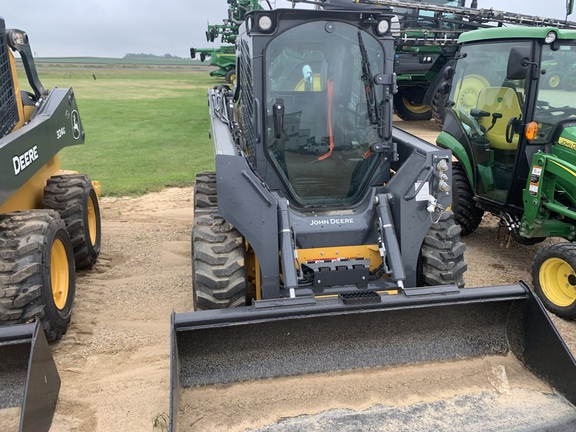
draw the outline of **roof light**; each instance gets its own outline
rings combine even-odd
[[[271,17],[267,15],[261,15],[258,19],[258,26],[261,31],[265,32],[269,32],[272,28],[273,23]]]
[[[557,34],[553,31],[549,31],[551,32],[548,32],[545,38],[545,43],[549,44],[555,41],[557,37]]]
[[[388,21],[384,19],[378,22],[376,28],[376,32],[378,36],[382,36],[385,34],[386,34],[390,27],[390,25]]]

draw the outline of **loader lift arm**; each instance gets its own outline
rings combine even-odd
[[[31,48],[28,41],[28,36],[24,31],[15,29],[7,29],[6,35],[9,46],[20,54],[28,79],[29,83],[32,88],[37,99],[44,97],[49,93],[45,90],[39,78],[36,68]]]

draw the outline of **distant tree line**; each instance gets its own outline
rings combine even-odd
[[[181,57],[175,56],[167,53],[161,56],[159,55],[140,53],[129,53],[124,56],[124,59],[145,58],[154,58],[175,59],[181,59]]]

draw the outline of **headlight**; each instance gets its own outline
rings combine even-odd
[[[267,15],[263,15],[258,18],[258,25],[259,29],[263,32],[269,32],[272,28],[273,23],[271,18]]]
[[[549,31],[551,32],[548,32],[545,38],[545,43],[549,44],[555,41],[557,37],[556,33],[553,31]]]
[[[376,26],[376,32],[378,36],[382,36],[386,34],[388,31],[390,27],[390,25],[388,21],[386,20],[382,20],[378,22]]]

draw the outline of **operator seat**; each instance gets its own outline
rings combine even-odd
[[[480,125],[486,130],[485,136],[493,152],[494,161],[491,170],[494,185],[487,187],[487,195],[500,202],[504,201],[511,185],[518,144],[518,134],[514,134],[511,142],[506,141],[506,129],[509,122],[512,118],[520,119],[522,114],[518,97],[514,89],[507,87],[486,87],[479,92],[477,104],[477,108],[490,114],[489,116],[479,118]],[[497,118],[493,126],[493,113],[501,114],[502,118]]]
[[[490,116],[480,118],[480,124],[487,130],[486,137],[489,142],[491,147],[498,150],[516,150],[518,145],[518,135],[515,134],[511,143],[506,141],[506,128],[509,120],[515,117],[520,120],[522,112],[516,91],[509,87],[486,87],[479,92],[477,103],[477,108],[491,114]],[[497,119],[495,125],[490,129],[492,122],[492,113],[502,114],[502,118]]]

